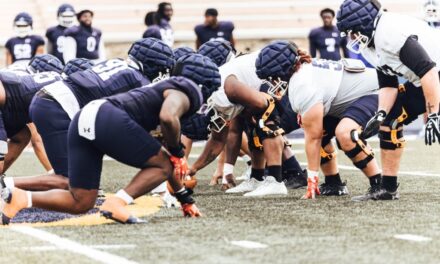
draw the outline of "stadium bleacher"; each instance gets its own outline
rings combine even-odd
[[[174,13],[171,23],[175,31],[176,46],[184,44],[193,46],[195,37],[193,30],[195,25],[202,22],[204,10],[209,7],[216,7],[220,12],[219,20],[232,20],[236,27],[235,36],[238,41],[238,50],[248,50],[260,46],[265,42],[272,39],[294,39],[301,45],[306,45],[306,37],[311,28],[321,24],[318,12],[325,6],[336,9],[341,1],[335,0],[276,0],[272,1],[262,0],[244,0],[239,2],[235,0],[210,1],[200,0],[176,0],[170,1],[173,5]],[[69,1],[61,0],[0,0],[0,43],[2,47],[12,33],[12,20],[17,13],[23,11],[29,12],[34,17],[34,28],[36,33],[44,35],[46,28],[56,24],[56,11],[58,6],[65,2],[69,2],[75,6],[76,10],[87,8],[95,11],[95,18],[94,25],[103,31],[110,56],[123,56],[128,44],[141,36],[145,28],[143,21],[146,12],[157,9],[158,0],[129,0],[129,6],[120,0],[73,0]],[[382,0],[383,5],[390,10],[396,11],[417,16],[421,16],[421,0]],[[0,64],[3,64],[4,51],[0,55]]]

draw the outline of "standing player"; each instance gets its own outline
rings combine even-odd
[[[428,24],[430,26],[434,28],[439,28],[440,26],[440,18],[438,12],[440,12],[440,10],[437,2],[433,0],[429,0],[425,2],[423,7],[424,15],[424,19]]]
[[[286,41],[276,41],[264,48],[260,53],[256,63],[256,69],[259,77],[271,83],[271,89],[276,90],[284,82],[288,87],[288,95],[292,110],[300,115],[300,121],[305,133],[305,145],[307,160],[308,189],[304,199],[312,199],[321,192],[318,188],[318,176],[320,166],[325,176],[325,182],[320,188],[322,193],[326,195],[340,195],[349,194],[345,185],[341,180],[335,157],[335,150],[331,140],[335,135],[340,147],[359,169],[369,178],[372,189],[377,189],[379,185],[381,176],[380,171],[371,149],[363,139],[358,136],[360,132],[377,109],[377,95],[378,85],[374,70],[365,68],[361,61],[351,60],[344,60],[344,63],[316,59],[312,61],[310,57],[302,63],[299,58],[308,56],[293,44]]]
[[[187,168],[182,145],[180,141],[180,118],[191,115],[197,111],[201,105],[220,84],[220,76],[216,65],[201,55],[196,54],[183,57],[178,62],[172,77],[157,83],[104,99],[91,102],[74,118],[69,130],[69,176],[70,190],[53,190],[49,192],[28,192],[18,189],[3,189],[2,195],[6,204],[2,211],[1,219],[3,224],[8,224],[10,219],[21,209],[33,206],[46,209],[77,214],[86,212],[95,206],[101,175],[103,155],[106,154],[125,164],[140,169],[128,186],[117,192],[116,196],[107,199],[99,210],[106,217],[122,223],[139,223],[138,219],[130,215],[125,206],[138,197],[145,194],[167,179],[181,204],[184,216],[199,217],[200,213],[193,200],[190,192],[183,187],[181,180],[186,174]],[[164,147],[148,133],[160,126],[165,142]]]
[[[14,19],[13,25],[16,36],[8,40],[5,45],[6,51],[6,65],[10,65],[16,62],[23,62],[27,64],[36,54],[40,54],[44,53],[44,39],[40,36],[36,35],[32,35],[33,23],[33,19],[27,12],[23,12],[16,15]]]
[[[48,40],[48,53],[53,55],[57,58],[64,63],[63,53],[65,36],[64,35],[65,30],[70,27],[74,25],[75,15],[75,11],[72,5],[68,4],[63,4],[59,6],[57,11],[58,25],[50,28],[46,30],[46,36]]]
[[[365,139],[379,132],[383,173],[382,187],[357,198],[357,200],[367,200],[371,199],[390,200],[399,198],[397,178],[400,161],[405,144],[403,134],[403,125],[409,124],[425,111],[428,115],[425,130],[425,139],[427,146],[440,140],[440,116],[439,112],[440,96],[439,70],[436,66],[440,61],[440,50],[437,45],[440,41],[440,32],[430,27],[423,21],[410,17],[382,11],[380,3],[376,0],[345,0],[341,6],[337,16],[337,25],[340,31],[345,33],[351,38],[347,47],[355,52],[360,53],[376,67],[380,90],[378,112],[369,122],[363,134]],[[408,82],[403,86],[399,86],[398,76],[404,77]]]
[[[162,39],[162,34],[161,36],[160,28],[157,24],[156,17],[157,17],[157,13],[155,12],[148,12],[145,17],[144,22],[147,27],[146,31],[144,32],[142,37],[145,38],[151,37],[152,38]]]
[[[68,163],[67,134],[70,123],[75,114],[90,101],[128,91],[134,88],[140,87],[149,83],[160,75],[164,75],[172,69],[175,63],[171,48],[161,41],[153,38],[139,40],[134,43],[128,52],[129,57],[126,61],[119,59],[113,59],[98,64],[90,69],[72,74],[64,81],[60,81],[45,87],[35,96],[30,107],[29,114],[42,137],[44,145],[50,161],[54,168],[54,174],[28,177],[20,177],[16,178],[6,177],[9,187],[16,187],[28,190],[47,190],[56,188],[63,189],[68,189]]]
[[[65,30],[64,34],[65,36],[64,46],[63,53],[64,62],[66,63],[70,60],[76,58],[84,58],[98,62],[102,61],[106,59],[105,51],[104,42],[102,38],[102,33],[99,29],[92,27],[92,22],[94,14],[91,10],[82,10],[76,15],[79,22],[79,26],[73,26]]]
[[[196,48],[199,49],[199,47],[208,41],[217,39],[221,40],[225,40],[231,43],[234,48],[235,44],[235,41],[233,37],[234,24],[229,21],[217,21],[218,12],[215,8],[210,8],[205,11],[205,20],[204,24],[197,25],[194,30],[196,34],[197,38],[196,43]]]
[[[168,45],[171,47],[174,45],[174,33],[170,24],[170,21],[173,14],[173,9],[171,3],[166,2],[162,2],[158,5],[158,9],[156,14],[157,18],[157,22],[160,29],[161,37],[162,41],[163,41]]]
[[[317,57],[317,50],[319,53],[319,58],[323,59],[332,60],[336,61],[341,59],[341,48],[345,58],[349,57],[348,51],[346,47],[346,38],[342,37],[337,27],[333,25],[333,20],[335,16],[335,12],[329,8],[324,8],[320,13],[321,18],[323,22],[323,26],[312,30],[309,35],[310,51],[310,55],[313,57]]]

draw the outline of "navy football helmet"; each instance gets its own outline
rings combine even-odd
[[[232,46],[229,41],[223,40],[211,40],[201,45],[198,51],[199,54],[209,57],[218,67],[222,66],[224,64],[230,60],[230,59],[235,57],[236,52],[234,48]]]
[[[31,33],[33,25],[33,20],[32,16],[25,12],[18,13],[15,18],[13,23],[14,31],[17,36],[22,38],[25,37]]]
[[[262,49],[259,54],[255,63],[257,76],[264,81],[263,82],[269,86],[267,93],[276,98],[281,98],[286,92],[288,87],[288,83],[294,72],[294,67],[300,58],[298,54],[298,47],[294,43],[287,41],[283,41],[274,41]]]
[[[133,43],[129,51],[128,50],[129,59],[136,64],[143,74],[149,78],[152,82],[156,82],[163,79],[168,78],[170,73],[174,66],[176,62],[174,56],[173,50],[166,44],[162,41],[154,38],[144,38]]]
[[[211,95],[214,92],[220,87],[221,83],[221,77],[217,65],[212,62],[208,57],[198,54],[189,54],[182,57],[177,61],[176,65],[173,70],[172,76],[182,76],[187,78],[191,80],[201,87],[204,104],[207,100]]]
[[[347,48],[354,53],[359,54],[361,50],[367,47],[373,38],[377,21],[381,13],[381,4],[376,0],[345,0],[342,4],[337,14],[337,25],[338,29],[349,37],[349,41],[347,45]]]
[[[182,46],[184,47],[180,47],[173,50],[174,54],[176,60],[177,60],[182,57],[189,54],[193,54],[196,52],[191,48],[186,46]]]
[[[35,73],[52,71],[61,74],[63,70],[63,65],[61,61],[57,58],[54,56],[50,54],[43,54],[41,55],[37,55],[32,58],[28,65],[28,71],[33,74]]]
[[[93,67],[94,64],[90,60],[83,58],[76,58],[67,62],[63,69],[63,73],[68,76],[78,71],[83,71]]]
[[[72,26],[75,21],[75,18],[76,14],[73,6],[69,4],[63,4],[59,6],[57,12],[57,16],[59,24],[60,25],[64,27],[68,27]]]

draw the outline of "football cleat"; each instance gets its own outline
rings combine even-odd
[[[165,193],[161,195],[161,198],[163,202],[163,207],[170,208],[180,208],[180,204],[174,196],[169,193],[171,192],[166,191]]]
[[[110,219],[123,224],[131,224],[146,223],[147,221],[138,218],[134,216],[127,210],[125,201],[118,197],[113,196],[108,198],[107,198],[100,208],[100,214],[107,219]]]
[[[267,176],[263,182],[253,191],[244,194],[244,196],[249,197],[259,197],[271,195],[287,195],[287,189],[284,183],[285,182],[277,182],[275,178],[272,176]]]
[[[296,189],[304,187],[308,186],[307,185],[307,174],[306,170],[305,170],[301,172],[295,171],[287,171],[283,173],[283,180],[285,184],[288,189]]]
[[[12,189],[8,188],[4,188],[1,192],[1,201],[0,208],[2,208],[0,220],[2,225],[8,225],[13,217],[21,210],[27,207],[28,203],[28,197],[26,191],[16,188]]]
[[[259,186],[263,184],[264,181],[259,181],[254,178],[250,178],[250,179],[244,181],[235,187],[229,189],[224,192],[229,194],[233,193],[237,193],[250,192],[256,190]]]
[[[308,178],[307,180],[308,184],[307,186],[307,190],[306,194],[300,199],[315,199],[316,197],[316,196],[320,195],[320,191],[318,185],[319,180],[318,176],[313,177],[315,178]]]
[[[397,189],[393,192],[388,191],[380,186],[378,185],[374,185],[376,186],[371,186],[366,194],[358,196],[353,197],[351,200],[357,202],[372,200],[397,200],[401,197]]]
[[[221,190],[224,191],[225,191],[236,186],[236,182],[233,175],[231,174],[227,175],[225,175],[222,179],[222,183]]]
[[[348,195],[349,193],[348,189],[346,185],[346,182],[339,184],[332,184],[324,183],[319,186],[319,188],[321,195],[330,196],[339,196]]]

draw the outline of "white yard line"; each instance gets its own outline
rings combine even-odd
[[[405,240],[415,242],[428,242],[432,240],[432,238],[418,235],[410,234],[397,234],[393,236],[395,237],[394,238],[402,240]]]
[[[112,264],[135,264],[138,262],[131,261],[125,258],[106,252],[95,249],[89,246],[86,246],[74,241],[64,238],[43,230],[27,226],[12,226],[10,230],[47,242],[53,245],[58,249],[68,251],[80,255],[82,255],[101,263]]]
[[[88,245],[88,247],[95,249],[103,249],[107,250],[118,249],[132,249],[136,247],[136,245],[131,244],[127,244],[125,245]],[[55,251],[60,249],[56,246],[34,246],[32,247],[21,247],[20,250],[43,251]]]

